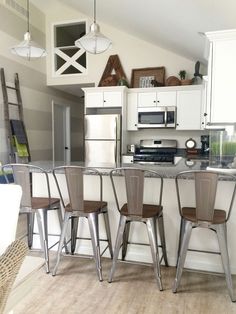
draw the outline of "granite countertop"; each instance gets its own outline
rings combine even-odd
[[[209,166],[208,160],[197,160],[189,159],[182,157],[177,157],[175,163],[175,164],[154,165],[152,164],[128,164],[122,163],[118,164],[106,163],[94,163],[76,162],[72,162],[66,165],[84,166],[88,167],[95,168],[100,171],[101,175],[108,175],[111,169],[118,167],[135,167],[150,170],[156,171],[165,178],[175,178],[177,173],[188,170],[204,170]],[[43,161],[35,161],[31,164],[41,167],[50,173],[54,167],[63,166],[63,162]]]

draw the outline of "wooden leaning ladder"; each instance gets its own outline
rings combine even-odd
[[[29,146],[27,134],[25,128],[23,116],[23,110],[22,99],[21,95],[20,88],[18,73],[15,73],[14,86],[7,85],[6,83],[4,69],[1,67],[0,72],[2,89],[4,109],[4,118],[7,137],[7,141],[9,156],[9,162],[23,162],[28,163],[31,159]],[[22,126],[26,140],[25,144],[27,148],[28,152],[28,157],[19,157],[17,151],[16,146],[14,143],[14,139],[11,124],[11,107],[17,108],[18,114],[18,120],[21,121]],[[16,93],[16,98],[17,102],[15,103],[9,101],[8,90],[14,90]]]

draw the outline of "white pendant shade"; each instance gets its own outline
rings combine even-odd
[[[93,23],[90,27],[90,32],[86,35],[82,37],[75,41],[75,45],[78,47],[81,47],[91,54],[97,54],[102,53],[108,49],[111,45],[112,44],[111,40],[104,36],[100,31],[99,25],[95,23]]]
[[[96,0],[94,0],[94,17],[93,22],[90,26],[90,32],[82,37],[75,41],[75,46],[82,48],[86,51],[92,54],[98,54],[102,53],[108,49],[112,44],[111,40],[106,37],[100,32],[100,28],[98,24],[96,22]]]
[[[24,35],[24,41],[23,41],[19,44],[11,48],[11,52],[16,55],[27,58],[29,60],[32,58],[38,58],[46,56],[46,50],[40,47],[36,43],[31,40],[31,36],[29,32],[26,32]]]
[[[29,0],[27,0],[27,31],[24,35],[24,39],[22,42],[15,46],[11,48],[11,53],[17,55],[21,57],[26,58],[29,60],[31,59],[40,58],[46,56],[47,54],[45,49],[40,47],[39,45],[31,40],[31,36],[29,28],[30,28],[29,15]]]

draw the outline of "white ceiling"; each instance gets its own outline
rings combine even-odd
[[[230,0],[223,1],[219,0],[119,0],[97,0],[97,22],[101,21],[105,23],[121,29],[135,36],[143,39],[161,47],[168,49],[195,61],[198,60],[203,61],[204,45],[204,36],[199,35],[199,32],[213,31],[216,30],[236,28],[236,0]],[[92,17],[93,13],[93,0],[57,0],[57,1],[74,8],[87,15]],[[41,0],[32,0],[33,3],[46,13],[50,5],[55,5],[55,1]]]

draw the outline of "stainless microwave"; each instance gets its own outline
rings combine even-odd
[[[138,108],[138,128],[175,128],[176,126],[176,107],[174,106],[161,106],[157,107],[148,107]]]

